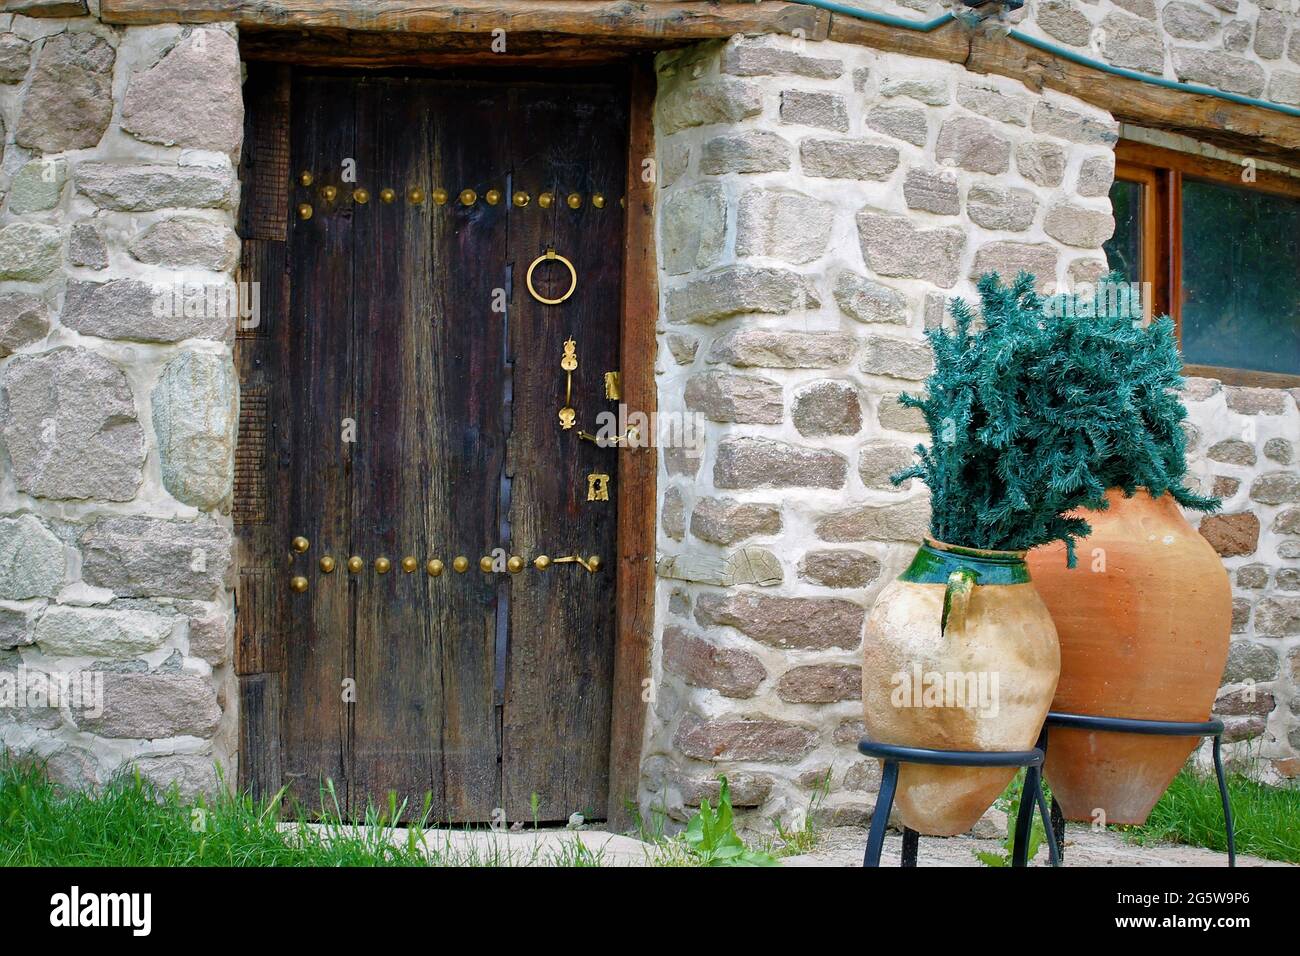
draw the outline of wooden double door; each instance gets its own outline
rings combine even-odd
[[[251,75],[245,169],[245,277],[262,285],[262,315],[239,332],[238,355],[243,391],[235,508],[240,553],[236,665],[241,678],[243,782],[261,794],[284,786],[307,807],[316,807],[326,780],[353,816],[396,795],[414,817],[428,794],[433,819],[457,822],[606,816],[614,643],[617,450],[582,438],[602,411],[616,411],[619,331],[627,129],[626,91],[618,81],[495,82],[466,77],[315,74],[278,68]],[[575,425],[562,427],[566,396]],[[562,367],[569,341],[576,368]]]

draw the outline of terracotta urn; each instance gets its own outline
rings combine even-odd
[[[1232,601],[1227,574],[1216,551],[1188,522],[1170,494],[1155,498],[1141,489],[1130,499],[1114,488],[1107,493],[1108,510],[1081,512],[1093,529],[1089,537],[1079,542],[1077,568],[1068,569],[1063,544],[1034,549],[1027,558],[1036,586],[1056,622],[1061,648],[1061,676],[1052,710],[1072,713],[1141,719],[1200,722],[1208,719],[1221,679],[1230,640]],[[1067,819],[1141,825],[1200,738],[1147,736],[1053,729],[1049,740],[1046,775]]]
[[[1031,584],[1023,553],[969,549],[926,540],[905,572],[881,591],[865,623],[863,681],[864,718],[867,736],[880,742],[935,749],[1002,751],[1034,747],[1055,690],[1059,667],[1057,637],[1051,616]],[[900,768],[895,808],[903,824],[926,835],[956,835],[969,830],[1005,788],[1016,772],[1014,768],[982,769],[902,764]]]

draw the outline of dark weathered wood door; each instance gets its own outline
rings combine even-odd
[[[245,276],[263,284],[261,320],[239,335],[244,393],[236,503],[241,565],[237,612],[244,782],[263,793],[287,784],[293,797],[313,808],[326,780],[354,816],[396,794],[414,817],[428,794],[435,820],[531,819],[560,820],[577,811],[598,819],[606,813],[614,636],[614,577],[617,452],[578,437],[618,403],[606,394],[605,373],[618,371],[620,267],[627,126],[625,90],[615,81],[495,82],[458,78],[290,74],[282,68],[251,76],[250,112],[287,107],[287,125],[252,114],[245,163]],[[571,261],[578,277],[574,294],[558,305],[543,304],[525,288],[528,266],[550,249]],[[572,282],[564,264],[546,259],[532,274],[538,296],[558,299]],[[568,338],[575,342],[571,402],[578,423],[561,428],[567,373],[560,365]],[[587,500],[603,484],[609,500]]]

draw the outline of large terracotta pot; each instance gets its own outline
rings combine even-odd
[[[1221,678],[1230,639],[1231,591],[1225,569],[1215,550],[1189,524],[1170,494],[1154,499],[1144,489],[1127,499],[1118,489],[1109,491],[1107,511],[1082,513],[1094,530],[1079,546],[1078,567],[1068,570],[1063,544],[1033,549],[1028,558],[1035,585],[1053,615],[1061,642],[1061,676],[1052,710],[1091,715],[1177,721],[1208,720]],[[1147,736],[1054,729],[1050,735],[1046,775],[1067,819],[1093,822],[1102,810],[1106,823],[1141,824],[1200,738]]]
[[[1057,636],[1051,617],[1029,580],[1023,553],[966,549],[926,540],[905,572],[881,591],[865,625],[863,681],[864,718],[868,736],[880,742],[935,749],[974,750],[1025,750],[1034,747],[1055,689],[1059,667]],[[921,766],[901,763],[895,807],[904,825],[927,835],[956,835],[970,829],[1010,782],[1016,770]]]

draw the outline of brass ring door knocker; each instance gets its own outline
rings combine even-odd
[[[537,301],[547,305],[557,305],[568,299],[576,291],[577,281],[576,270],[571,262],[552,248],[547,248],[545,253],[537,258],[530,264],[526,277],[526,285],[529,292]],[[571,282],[569,289],[559,298],[546,298],[539,294],[533,284],[533,275],[538,265],[549,260],[554,260],[564,264],[570,272]]]

